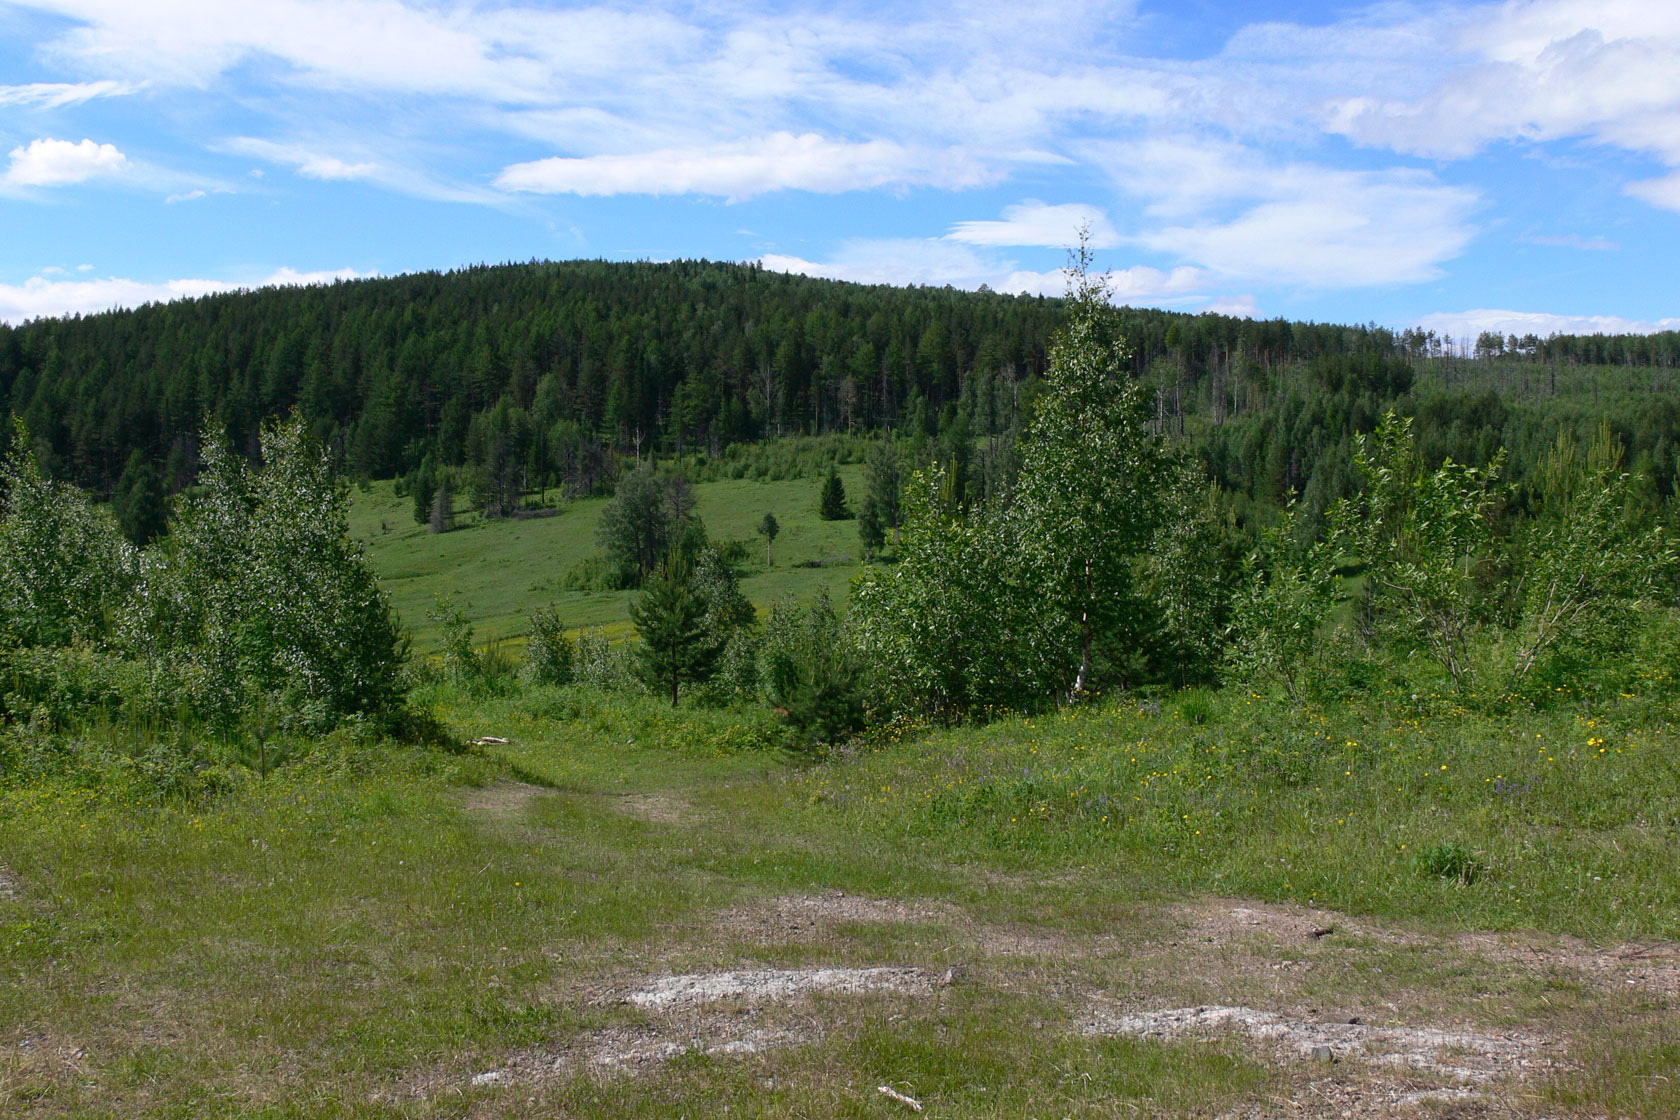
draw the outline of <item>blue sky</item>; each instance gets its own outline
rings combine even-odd
[[[1517,0],[1488,4],[1237,2],[990,3],[589,5],[409,0],[0,0],[0,318],[9,321],[239,287],[539,258],[762,260],[768,267],[857,280],[1060,293],[1065,249],[1084,222],[1121,302],[1186,310],[1515,333],[1680,328],[1680,5],[1660,0]]]

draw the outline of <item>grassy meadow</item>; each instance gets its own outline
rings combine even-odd
[[[1240,692],[1184,694],[1155,706],[1119,697],[1087,709],[962,729],[897,728],[821,763],[790,763],[775,719],[761,710],[674,709],[646,698],[567,687],[478,700],[439,686],[424,697],[457,738],[509,740],[459,751],[407,748],[340,735],[306,746],[288,767],[193,801],[68,780],[0,792],[0,1112],[8,1116],[768,1116],[906,1116],[882,1085],[949,1117],[1298,1115],[1302,1100],[1397,1115],[1669,1117],[1680,1107],[1672,941],[1680,932],[1680,876],[1674,860],[1677,745],[1669,712],[1633,697],[1591,715],[1568,705],[1518,718],[1477,715],[1435,698],[1308,712]],[[1268,1008],[1314,1020],[1475,1029],[1524,1038],[1543,1062],[1470,1095],[1424,1070],[1282,1059],[1233,1035],[1165,1040],[1094,1033],[1103,1011],[1218,1004]],[[651,1011],[624,998],[653,977],[741,970],[885,967],[935,979],[915,989]]]
[[[563,576],[596,552],[595,526],[606,498],[563,501],[556,516],[490,522],[469,511],[457,515],[455,530],[437,535],[413,521],[411,498],[395,496],[393,483],[385,480],[354,492],[350,532],[364,543],[403,624],[412,630],[420,653],[435,648],[436,636],[427,616],[437,594],[452,594],[475,626],[478,641],[495,642],[522,636],[531,612],[552,603],[571,628],[599,627],[615,638],[630,633],[627,605],[633,593],[563,590]],[[696,483],[697,511],[712,539],[746,541],[749,560],[740,588],[762,612],[785,594],[806,602],[823,588],[841,602],[861,556],[856,520],[822,521],[816,513],[821,476],[792,480],[727,480]],[[781,524],[770,567],[755,527],[767,511]],[[838,468],[854,510],[862,492],[864,467],[851,463]]]
[[[14,721],[4,745],[29,779],[0,781],[0,1117],[140,1117],[1093,1117],[1668,1118],[1680,1113],[1680,744],[1671,683],[1661,671],[1622,691],[1557,689],[1534,703],[1371,682],[1299,702],[1241,687],[1115,694],[1033,715],[991,710],[957,727],[898,720],[821,751],[767,704],[674,707],[631,686],[613,692],[422,672],[404,680],[418,733],[399,743],[360,720],[313,738],[296,732],[181,750],[211,725]],[[560,591],[565,574],[593,554],[601,501],[571,502],[551,517],[485,523],[470,514],[441,536],[413,524],[409,500],[378,483],[355,493],[352,522],[423,656],[438,647],[427,613],[436,594],[454,594],[484,642],[516,644],[532,610],[553,603],[568,626],[626,635],[628,595]],[[818,479],[697,483],[698,510],[713,539],[750,541],[742,589],[761,612],[781,596],[843,595],[858,553],[856,523],[817,518]],[[1142,1028],[1151,1015],[1213,1013],[1258,1021],[1260,1031]],[[769,510],[783,526],[769,567],[752,527]],[[863,469],[840,470],[855,503]]]

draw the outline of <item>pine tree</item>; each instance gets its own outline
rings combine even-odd
[[[437,487],[433,500],[429,523],[429,532],[434,533],[443,533],[453,528],[453,496],[448,486],[445,482]]]
[[[672,705],[677,706],[681,685],[704,682],[713,675],[722,646],[707,624],[705,605],[690,587],[691,573],[687,564],[673,557],[660,564],[645,583],[643,593],[630,607],[630,613],[641,640],[638,650],[639,669],[650,686],[662,690],[668,687]]]
[[[844,486],[838,475],[831,469],[822,487],[819,508],[819,515],[823,520],[832,521],[849,519],[851,515],[847,507]]]

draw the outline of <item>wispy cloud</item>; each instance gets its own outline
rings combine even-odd
[[[742,199],[770,191],[789,189],[831,193],[885,186],[936,186],[952,189],[977,186],[997,178],[986,167],[961,151],[922,151],[886,141],[836,142],[810,132],[802,135],[780,132],[764,138],[704,148],[668,149],[637,154],[547,159],[510,165],[496,178],[495,185],[509,191],[586,195],[649,194],[700,194]]]
[[[1087,231],[1087,242],[1092,249],[1114,248],[1121,240],[1105,212],[1097,207],[1080,203],[1049,205],[1033,199],[1005,209],[1001,220],[961,221],[946,235],[948,239],[981,246],[1027,246],[1065,248],[1075,244],[1082,229]]]
[[[0,106],[31,107],[52,110],[78,105],[99,98],[132,94],[142,87],[138,84],[107,80],[80,83],[33,83],[18,85],[0,85]]]
[[[113,145],[86,139],[76,142],[41,137],[27,145],[14,148],[9,154],[9,163],[3,178],[4,184],[17,187],[51,187],[79,184],[95,178],[118,176],[130,167],[127,157]]]
[[[291,167],[301,176],[321,180],[348,180],[365,179],[377,176],[382,168],[374,161],[349,161],[313,150],[303,145],[279,143],[263,139],[247,137],[238,137],[226,142],[224,146],[228,151]]]
[[[19,323],[29,319],[76,314],[92,314],[245,288],[321,284],[373,275],[350,269],[310,271],[282,268],[259,279],[243,282],[187,278],[148,282],[116,277],[57,280],[48,276],[63,274],[63,269],[49,269],[19,285],[0,285],[0,322]]]
[[[1528,243],[1548,247],[1567,248],[1585,251],[1600,252],[1616,251],[1620,249],[1620,244],[1603,237],[1587,237],[1577,234],[1563,235],[1536,235],[1525,238]]]

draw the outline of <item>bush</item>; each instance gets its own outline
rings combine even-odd
[[[613,644],[599,628],[587,628],[579,634],[576,646],[575,679],[577,683],[605,691],[623,691],[640,689],[639,683],[633,670],[630,650],[627,644]]]
[[[772,607],[760,655],[759,675],[763,695],[802,735],[807,746],[842,742],[866,726],[865,674],[853,646],[825,592],[806,611],[787,600]]]
[[[576,650],[555,610],[550,606],[531,615],[525,662],[520,675],[523,683],[556,686],[571,684],[574,678]]]
[[[135,580],[137,556],[109,515],[76,490],[45,478],[32,452],[27,430],[18,424],[12,453],[0,470],[0,624],[0,646],[56,646],[79,642],[102,644],[109,640],[109,620],[122,609]]]

